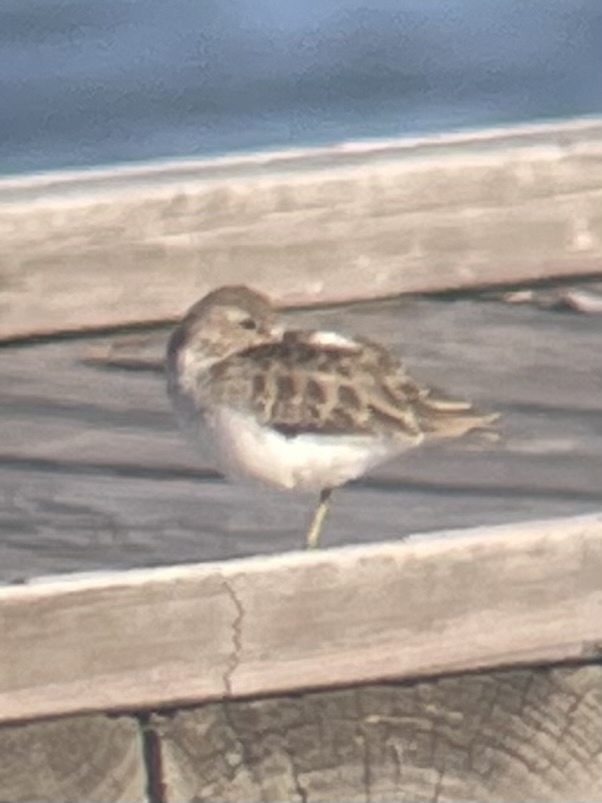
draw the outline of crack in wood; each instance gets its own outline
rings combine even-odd
[[[232,583],[224,578],[223,585],[235,609],[235,616],[232,623],[232,653],[229,659],[223,676],[225,696],[229,697],[233,697],[232,682],[233,676],[239,665],[242,646],[242,627],[244,616],[244,609],[241,602],[236,593]]]
[[[362,778],[366,803],[371,803],[372,798],[371,793],[371,777],[370,754],[368,735],[364,726],[365,721],[361,701],[361,689],[356,689],[354,695],[357,722],[356,737],[361,747],[363,767],[363,776]]]
[[[152,713],[141,713],[136,716],[140,730],[142,743],[142,753],[143,765],[146,778],[146,790],[148,803],[168,803],[168,797],[164,781],[161,742],[161,737],[152,723]]]
[[[301,782],[299,771],[295,763],[294,754],[288,747],[284,747],[284,751],[287,755],[289,759],[291,775],[295,789],[299,799],[300,803],[308,803],[309,799],[308,795],[308,791]]]

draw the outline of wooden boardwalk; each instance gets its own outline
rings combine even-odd
[[[218,477],[202,451],[194,452],[177,431],[167,405],[161,368],[166,329],[145,333],[5,346],[0,351],[0,582],[15,582],[41,574],[121,568],[226,558],[300,548],[311,498],[232,485]],[[602,316],[574,314],[473,299],[406,299],[294,314],[296,320],[371,334],[403,354],[416,375],[456,393],[466,392],[487,408],[500,410],[502,441],[481,449],[455,444],[419,452],[388,465],[338,494],[324,534],[324,546],[399,538],[401,534],[594,512],[602,507],[602,397],[600,379]]]
[[[403,356],[416,377],[500,411],[500,441],[479,447],[469,441],[417,450],[338,492],[323,534],[324,550],[299,553],[313,498],[231,485],[216,473],[203,447],[194,452],[176,429],[166,398],[161,364],[170,321],[210,287],[232,281],[252,283],[293,305],[342,302],[412,293],[602,275],[602,119],[590,119],[410,140],[3,180],[0,184],[0,559],[0,800],[174,803],[182,801],[477,800],[602,800],[602,317],[599,297],[585,314],[470,296],[414,297],[289,313],[298,325],[329,327],[378,339]]]

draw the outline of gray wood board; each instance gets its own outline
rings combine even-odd
[[[601,514],[493,527],[481,527],[450,536],[280,554],[236,560],[72,576],[0,588],[0,644],[11,661],[0,661],[0,721],[29,719],[92,710],[137,710],[213,699],[253,697],[312,688],[336,687],[387,679],[411,678],[507,665],[548,663],[597,657],[602,639],[602,518]]]
[[[149,801],[309,801],[325,800],[366,801],[466,800],[599,801],[602,794],[602,665],[502,670],[402,683],[391,683],[279,696],[254,700],[223,701],[157,713],[143,718],[144,738],[136,718],[98,715],[75,716],[27,724],[4,725],[0,730],[0,799],[7,802],[126,801]],[[155,747],[143,755],[142,738]]]
[[[0,799],[5,803],[31,803],[38,800],[47,803],[75,803],[80,800],[89,803],[135,803],[147,801],[142,741],[138,723],[134,718],[92,715],[57,719],[58,720],[15,725],[0,729]]]
[[[0,338],[174,319],[187,304],[191,292],[200,294],[226,283],[252,283],[281,302],[292,305],[343,302],[413,293],[532,281],[553,277],[601,274],[602,261],[602,118],[593,118],[409,138],[216,158],[0,179]]]
[[[218,559],[299,548],[313,498],[231,485],[217,476],[202,449],[192,450],[176,430],[166,401],[160,365],[167,332],[154,330],[143,343],[140,334],[116,342],[116,338],[82,338],[0,348],[0,582],[15,582],[41,574],[119,568]],[[396,538],[415,532],[587,513],[600,509],[602,481],[602,383],[600,351],[602,318],[485,301],[410,299],[291,314],[296,323],[321,325],[370,335],[402,352],[415,375],[459,394],[465,393],[502,414],[502,442],[479,449],[460,443],[422,450],[384,467],[338,494],[324,532],[325,546]],[[103,358],[113,344],[113,357],[150,362],[149,370],[112,369]]]
[[[371,686],[236,703],[217,703],[153,718],[159,735],[167,801],[198,800],[241,801],[358,801],[510,801],[599,801],[602,796],[602,667],[592,666],[473,674],[417,683]]]

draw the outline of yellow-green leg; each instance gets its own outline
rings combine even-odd
[[[329,507],[333,489],[327,488],[320,492],[319,500],[314,512],[306,537],[306,548],[311,549],[316,548],[319,544],[319,539],[322,526]]]

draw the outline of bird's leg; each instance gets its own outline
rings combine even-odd
[[[306,549],[312,549],[318,547],[320,534],[323,522],[329,507],[331,497],[333,492],[333,488],[325,488],[320,493],[319,500],[314,512],[306,537]]]

